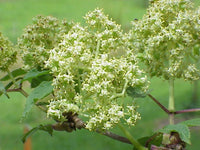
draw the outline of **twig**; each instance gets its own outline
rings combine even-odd
[[[181,110],[173,112],[170,111],[165,107],[157,100],[150,94],[147,95],[153,100],[153,101],[159,105],[161,109],[163,109],[166,113],[170,115],[171,114],[175,114],[173,115],[178,114],[192,112],[200,112],[200,108],[189,109]]]
[[[102,132],[101,131],[97,129],[96,132],[111,138],[115,140],[117,140],[124,143],[131,144],[132,144],[128,139],[122,136],[120,136],[111,132],[108,131]]]
[[[137,150],[147,150],[147,148],[143,146],[140,142],[133,137],[127,129],[120,124],[118,124],[119,127],[128,139]]]
[[[158,106],[168,114],[169,114],[173,113],[171,112],[157,100],[150,94],[147,95],[150,97],[157,105],[158,103]]]
[[[57,122],[56,124],[52,125],[53,130],[59,131],[63,131],[72,132],[74,130],[76,130],[77,122],[73,122],[76,121],[84,123],[83,122],[80,118],[77,119],[72,122],[67,121],[66,121],[62,123],[58,121]],[[103,132],[98,129],[94,130],[99,134],[104,135],[115,140],[125,143],[130,144],[132,144],[130,140],[124,137],[113,133],[108,131]],[[84,124],[83,126],[82,124],[82,129],[86,129]],[[78,129],[81,129],[80,125]],[[70,120],[72,121],[74,119]]]
[[[200,112],[200,108],[195,108],[193,109],[188,109],[177,111],[174,112],[174,114],[178,114],[192,112]]]
[[[5,91],[10,92],[19,92],[26,97],[28,97],[28,93],[26,93],[22,88],[19,88],[15,89],[8,89]]]
[[[26,97],[28,97],[29,96],[27,92],[26,92],[22,89],[20,89],[21,94],[22,94]]]

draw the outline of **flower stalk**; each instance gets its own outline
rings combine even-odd
[[[168,108],[170,112],[173,112],[170,114],[169,117],[169,122],[170,124],[174,124],[174,113],[172,113],[175,112],[175,106],[174,102],[175,104],[174,97],[174,81],[175,80],[171,79],[169,81],[169,103]]]
[[[143,146],[132,136],[128,130],[121,125],[119,124],[120,129],[121,129],[127,138],[129,139],[133,146],[134,146],[139,150],[149,150],[147,148]]]

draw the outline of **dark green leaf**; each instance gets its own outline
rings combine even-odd
[[[159,131],[159,132],[171,134],[169,133],[173,132],[177,132],[179,135],[182,141],[187,142],[185,143],[191,144],[190,137],[190,131],[187,125],[183,124],[177,124],[173,125],[169,125],[160,130]]]
[[[3,83],[1,81],[0,84],[0,97],[3,93],[4,94],[7,96],[8,99],[9,97],[7,93]]]
[[[40,130],[42,130],[48,132],[52,137],[53,131],[52,126],[50,125],[39,125],[39,126],[32,129],[28,132],[22,137],[22,142],[24,143],[27,139],[29,137],[37,131]]]
[[[152,145],[160,146],[162,144],[163,134],[159,133],[155,133],[154,135],[140,138],[139,140],[138,138],[138,142],[144,146],[148,146],[149,150],[151,146]],[[135,146],[133,150],[138,150],[135,148]]]
[[[52,81],[53,77],[49,74],[44,74],[46,75],[42,75],[38,77],[32,79],[31,84],[31,88],[34,88],[38,86],[41,82],[46,81]]]
[[[199,46],[198,44],[194,46],[193,51],[194,49],[194,54],[199,56],[200,54],[200,44]]]
[[[52,93],[53,89],[52,82],[50,81],[44,81],[32,91],[28,97],[26,102],[24,112],[22,117],[24,118],[26,115],[31,109],[33,104],[37,102],[40,99],[42,99],[51,93]]]
[[[49,70],[39,71],[35,69],[34,69],[30,71],[29,71],[24,77],[23,81],[27,81],[26,80],[30,81],[34,78],[36,78],[43,75],[48,74],[49,74]]]
[[[39,130],[42,130],[48,132],[52,137],[53,131],[52,125],[40,125],[39,128]]]
[[[38,106],[44,106],[49,105],[49,102],[39,102],[35,104]]]
[[[142,92],[143,91],[139,88],[135,87],[128,87],[126,90],[126,91],[128,95],[129,96],[133,98],[135,98],[142,97],[142,98],[146,96],[146,94]]]
[[[34,127],[36,128],[33,128],[22,137],[22,142],[24,143],[27,139],[28,138],[34,133],[40,129],[38,127]]]
[[[11,73],[14,78],[18,76],[19,76],[23,75],[27,72],[23,70],[24,69],[19,68],[15,70],[11,72]],[[7,75],[0,79],[2,81],[6,81],[10,79],[10,75],[7,74]]]
[[[12,81],[6,85],[5,88],[6,90],[10,88],[14,83]],[[21,79],[24,79],[21,77],[19,77],[14,80],[18,82],[15,83],[18,85],[21,83]]]
[[[200,126],[200,118],[195,118],[197,119],[186,120],[188,121],[181,122],[181,124],[184,124],[188,126]]]

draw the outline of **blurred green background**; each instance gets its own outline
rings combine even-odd
[[[148,0],[0,0],[0,31],[13,42],[16,43],[18,38],[22,33],[26,25],[31,24],[32,18],[37,15],[49,15],[63,19],[78,21],[84,23],[83,16],[90,10],[94,10],[96,7],[103,8],[106,13],[115,20],[120,23],[125,31],[129,29],[131,21],[136,18],[140,19],[145,12],[148,5]],[[45,114],[41,112],[38,108],[34,107],[27,119],[22,122],[20,122],[25,102],[25,98],[17,93],[10,93],[10,100],[5,97],[0,97],[0,150],[23,150],[23,144],[21,138],[23,133],[23,129],[26,124],[31,127],[41,124],[52,123],[52,121],[46,118]],[[131,145],[118,142],[97,133],[93,133],[85,130],[78,130],[75,132],[70,133],[64,132],[55,132],[51,138],[47,133],[40,131],[36,133],[31,137],[32,143],[32,150],[81,150],[122,150],[132,149]],[[138,110],[141,114],[142,118],[135,127],[129,129],[134,137],[139,138],[150,134],[168,123],[167,115],[151,100],[147,97],[145,98],[136,100],[140,107]],[[193,85],[189,82],[185,82],[181,80],[175,81],[175,92],[176,108],[177,110],[189,108],[194,103],[192,99]],[[151,94],[157,98],[161,103],[167,106],[168,98],[168,83],[160,79],[154,78],[153,77],[151,87]],[[198,150],[200,146],[199,140],[200,138],[200,128],[191,128],[192,132],[191,136],[192,140],[192,145],[188,146],[187,150]],[[176,122],[191,118],[199,117],[200,113],[190,113],[192,114],[176,115]],[[116,133],[123,135],[117,128],[112,131]],[[200,100],[192,107],[200,107]],[[195,0],[195,5],[199,7],[200,0]],[[200,99],[200,91],[198,94],[199,99]],[[2,76],[1,71],[0,76]]]

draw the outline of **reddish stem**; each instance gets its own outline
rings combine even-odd
[[[120,136],[118,135],[108,131],[102,132],[98,130],[96,130],[96,132],[111,138],[115,140],[117,140],[124,143],[131,144],[133,144],[128,140],[130,139],[124,138],[126,137]]]
[[[164,106],[156,99],[150,94],[147,95],[150,97],[157,105],[158,103],[158,106],[168,114],[171,114],[171,112]]]
[[[168,114],[171,115],[179,114],[183,113],[194,112],[200,112],[200,108],[189,109],[181,110],[173,112],[170,111],[165,107],[156,99],[150,94],[147,95],[150,97],[157,105],[158,103],[158,106]]]
[[[200,108],[196,108],[192,109],[187,109],[174,112],[174,114],[178,114],[192,112],[200,112]]]

